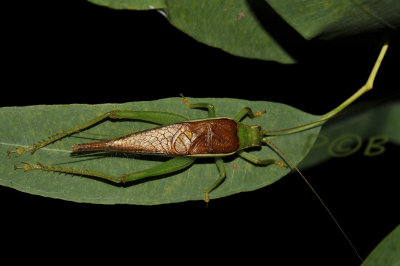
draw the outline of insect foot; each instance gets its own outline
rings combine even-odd
[[[288,164],[287,166],[283,161],[276,161],[273,163],[281,167],[289,168]]]
[[[267,113],[267,111],[265,110],[261,111],[258,111],[254,113],[254,117],[261,117],[262,115]]]
[[[8,157],[9,155],[9,158],[12,153],[16,153],[17,158],[18,157],[22,155],[27,152],[33,152],[34,148],[31,146],[27,147],[19,147],[15,149],[17,150],[11,151],[7,151]]]
[[[205,197],[204,200],[207,204],[208,206],[208,202],[210,201],[209,195],[209,192],[207,191],[203,192],[205,193]]]
[[[16,166],[15,164],[14,169],[14,170],[21,169],[23,169],[25,171],[35,170],[39,170],[43,168],[39,165],[41,164],[35,165],[37,166],[24,162],[22,163],[25,165],[21,166]]]
[[[187,97],[185,97],[181,92],[180,96],[184,99],[183,100],[186,105],[190,105],[189,100],[188,101]]]

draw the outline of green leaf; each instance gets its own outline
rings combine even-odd
[[[166,8],[165,1],[163,0],[88,0],[88,1],[93,3],[111,8],[118,9],[126,9],[143,10]]]
[[[294,63],[295,61],[265,29],[263,24],[255,13],[255,8],[265,17],[270,17],[268,11],[258,6],[255,7],[246,0],[186,0],[184,1],[178,0],[89,0],[90,2],[104,6],[117,9],[136,9],[140,10],[151,9],[167,9],[167,16],[170,22],[175,26],[198,41],[214,47],[219,48],[231,54],[243,57],[277,61],[283,63]]]
[[[14,165],[20,165],[24,162],[40,162],[44,164],[85,169],[116,175],[125,174],[155,166],[168,158],[151,156],[138,156],[72,157],[69,150],[71,145],[91,141],[80,137],[92,137],[105,136],[109,138],[128,134],[155,126],[151,124],[137,121],[105,121],[81,133],[68,137],[42,148],[32,155],[28,153],[16,158],[12,153],[9,157],[6,152],[20,146],[29,146],[53,134],[86,121],[102,113],[114,109],[137,110],[159,110],[177,113],[193,119],[207,118],[207,113],[203,110],[188,109],[181,98],[168,98],[155,101],[126,103],[122,104],[33,106],[23,107],[5,107],[0,109],[0,122],[2,130],[0,137],[0,184],[33,194],[79,202],[110,204],[157,204],[204,199],[204,190],[211,186],[218,177],[218,170],[212,158],[200,158],[189,168],[178,173],[160,177],[146,179],[133,185],[118,186],[85,177],[44,172],[38,170],[26,172],[19,169],[14,171]],[[291,127],[314,121],[319,118],[286,105],[272,102],[221,98],[223,99],[209,98],[205,99],[191,99],[191,103],[208,102],[215,105],[217,116],[233,117],[241,108],[247,106],[255,110],[267,110],[267,114],[254,119],[246,118],[242,122],[257,125],[261,125],[263,129],[274,130]],[[275,165],[265,166],[256,166],[235,155],[223,158],[227,172],[227,177],[223,184],[210,194],[210,199],[222,197],[245,191],[251,191],[272,184],[287,174],[289,170]],[[311,148],[319,132],[319,127],[303,132],[270,139],[296,164],[301,161]],[[272,158],[283,160],[267,146],[263,146],[261,150],[250,151],[261,158]]]
[[[369,32],[396,30],[400,24],[400,0],[311,0],[303,1],[281,0],[147,0],[89,0],[94,3],[118,9],[165,9],[169,22],[198,41],[223,50],[234,55],[250,58],[275,61],[282,63],[292,63],[297,62],[289,52],[285,50],[288,34],[294,34],[298,33],[306,39],[319,38],[327,39]],[[291,26],[295,31],[288,30]],[[286,22],[289,27],[284,26]]]
[[[356,152],[366,152],[366,156],[374,156],[379,155],[384,152],[386,141],[400,146],[400,101],[392,101],[367,110],[363,112],[358,112],[353,115],[348,115],[340,118],[339,121],[331,121],[323,126],[315,144],[310,152],[304,160],[300,163],[299,168],[303,170],[322,163],[334,157],[344,157],[349,156]],[[348,114],[353,111],[350,110],[359,111],[359,106],[355,105],[348,108]],[[368,150],[369,146],[373,149]],[[378,123],[371,121],[380,121]],[[377,146],[371,147],[372,144]]]
[[[315,37],[330,38],[341,36],[360,34],[364,32],[379,31],[384,31],[396,29],[400,24],[400,1],[396,0],[334,0],[311,0],[301,1],[265,0],[281,17],[302,35],[305,39],[311,39]]]
[[[389,266],[400,266],[400,226],[398,226],[379,243],[362,264],[362,266],[382,265]]]
[[[266,60],[272,60],[284,63],[294,63],[295,61],[266,30],[259,18],[255,13],[255,9],[259,9],[259,13],[265,13],[263,7],[249,5],[249,2],[245,0],[188,0],[184,1],[178,0],[167,0],[168,16],[171,23],[178,28],[198,41],[214,47],[217,47],[234,55],[250,58],[254,58]],[[265,16],[269,16],[266,12]]]

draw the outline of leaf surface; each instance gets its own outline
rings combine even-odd
[[[398,226],[382,240],[369,255],[366,260],[362,264],[362,266],[384,265],[387,266],[400,266],[400,226]]]
[[[255,6],[249,5],[249,1],[243,0],[189,0],[185,1],[177,0],[167,0],[168,16],[171,23],[178,28],[198,41],[214,47],[217,47],[234,55],[250,58],[254,58],[266,60],[272,60],[284,63],[294,63],[295,61],[280,45],[275,39],[264,27],[263,23],[255,13],[255,9],[261,13],[265,14],[264,17],[268,16],[262,6]]]
[[[400,1],[396,0],[322,0],[291,1],[275,0],[265,0],[276,12],[298,32],[306,39],[311,39],[319,36],[326,38],[359,34],[365,32],[395,30],[400,24]]]
[[[111,8],[118,9],[124,9],[143,10],[165,8],[165,1],[163,0],[88,0],[88,1],[93,3]]]
[[[174,174],[152,178],[148,178],[136,183],[118,186],[86,177],[44,172],[38,170],[26,172],[19,169],[14,171],[14,166],[27,162],[92,170],[117,175],[143,170],[161,163],[167,159],[163,157],[115,155],[104,157],[72,157],[70,151],[71,145],[90,141],[81,137],[99,137],[112,138],[153,127],[156,125],[137,121],[106,121],[75,135],[68,137],[42,148],[32,155],[28,152],[19,157],[7,156],[7,151],[12,150],[19,146],[29,146],[60,131],[84,122],[100,114],[114,109],[137,110],[159,110],[177,113],[192,119],[207,118],[207,112],[203,110],[190,109],[183,103],[181,98],[167,98],[155,101],[133,102],[122,104],[33,106],[23,107],[5,107],[0,109],[1,134],[0,139],[0,184],[33,194],[79,202],[110,204],[141,204],[148,205],[204,199],[204,190],[210,187],[218,178],[219,172],[212,158],[199,158],[187,169]],[[203,99],[190,99],[192,103],[207,102],[215,105],[217,116],[232,117],[243,107],[247,106],[255,110],[267,110],[267,114],[254,119],[246,118],[241,122],[257,125],[270,130],[288,128],[317,120],[318,116],[308,114],[289,106],[280,103],[223,98],[207,98]],[[250,191],[269,185],[286,175],[290,170],[275,165],[265,166],[256,166],[235,155],[224,158],[227,176],[223,184],[210,194],[211,199],[230,195],[241,192]],[[301,161],[311,148],[319,132],[319,127],[303,132],[270,139],[296,164]],[[273,158],[282,160],[279,155],[267,146],[263,146],[261,150],[252,150],[251,152],[261,158]]]
[[[291,40],[320,38],[326,39],[379,31],[383,32],[398,29],[400,22],[400,0],[310,0],[304,1],[282,0],[147,0],[89,0],[93,3],[117,9],[136,9],[140,10],[153,9],[164,9],[171,24],[198,41],[223,50],[234,55],[249,58],[274,61],[287,64],[296,62],[288,45]]]

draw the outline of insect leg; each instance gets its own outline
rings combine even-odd
[[[156,123],[156,124],[165,125],[186,121],[189,119],[181,115],[169,112],[153,111],[142,111],[122,110],[114,110],[109,113],[113,113],[109,117],[112,119],[127,119],[138,120]]]
[[[191,165],[196,159],[192,157],[176,157],[163,163],[151,168],[133,173],[121,175],[122,176],[114,176],[99,172],[94,171],[71,168],[67,168],[55,166],[51,166],[38,163],[34,165],[25,162],[23,166],[15,166],[15,169],[22,169],[26,171],[35,170],[40,170],[50,172],[58,172],[67,174],[78,175],[97,178],[110,181],[117,183],[123,183],[141,179],[152,176],[157,176],[174,172],[181,170]]]
[[[191,104],[188,99],[181,94],[181,95],[183,98],[184,103],[190,108],[192,109],[197,108],[204,109],[208,109],[208,117],[211,118],[216,118],[215,109],[214,105],[213,105],[209,103],[199,103]]]
[[[45,171],[48,172],[55,172],[69,174],[74,175],[78,175],[90,177],[93,177],[118,183],[120,182],[120,178],[115,176],[110,175],[99,172],[87,170],[63,167],[47,165],[45,165],[41,163],[32,164],[28,163],[24,163],[23,166],[14,166],[14,169],[23,169],[24,171],[39,170]]]
[[[29,151],[33,154],[37,150],[47,145],[65,137],[81,131],[93,126],[98,123],[106,119],[130,119],[146,121],[155,123],[160,124],[167,124],[181,122],[189,119],[185,117],[177,114],[167,112],[145,111],[114,110],[102,114],[84,123],[58,133],[29,147],[20,147],[15,150],[17,151],[10,151],[9,154],[13,152],[18,153],[16,154],[21,155]]]
[[[152,176],[157,176],[174,172],[184,169],[188,167],[195,161],[195,157],[175,157],[163,163],[148,169],[129,174],[123,175],[121,177],[121,182],[128,182]]]
[[[287,166],[284,162],[273,159],[261,159],[250,153],[243,151],[238,152],[238,154],[239,156],[252,163],[258,165],[264,165],[275,164],[281,167],[287,167]]]
[[[233,120],[238,122],[239,121],[245,117],[247,115],[251,118],[259,117],[264,113],[266,113],[266,110],[262,111],[258,111],[254,113],[253,112],[250,107],[243,107],[233,118]]]
[[[226,170],[222,158],[216,156],[215,161],[219,171],[220,176],[219,177],[212,186],[205,190],[205,202],[209,202],[209,193],[212,191],[221,184],[224,180],[226,176]]]

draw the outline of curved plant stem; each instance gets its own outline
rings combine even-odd
[[[344,102],[336,108],[333,110],[324,115],[322,119],[327,120],[325,119],[330,119],[357,99],[366,92],[372,89],[374,81],[382,61],[386,52],[388,48],[388,42],[385,42],[385,43],[381,49],[380,53],[371,72],[369,77],[365,85],[363,85],[360,89]]]
[[[386,52],[388,48],[389,44],[388,37],[384,43],[368,79],[366,83],[355,93],[340,105],[331,111],[322,116],[320,120],[300,126],[295,127],[281,130],[271,130],[273,131],[268,130],[264,131],[264,134],[268,134],[276,132],[285,132],[278,135],[286,135],[295,133],[303,131],[321,125],[325,122],[330,119],[345,108],[352,103],[362,95],[373,88],[373,84],[378,71]]]

